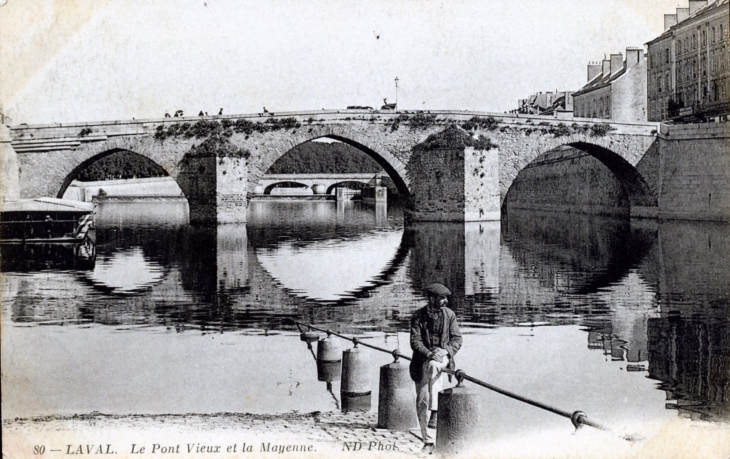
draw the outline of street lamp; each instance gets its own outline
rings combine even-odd
[[[397,111],[398,97],[398,82],[399,80],[397,76],[395,78],[396,99],[396,109]]]

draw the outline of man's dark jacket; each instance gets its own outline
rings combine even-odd
[[[424,362],[428,360],[427,354],[434,348],[429,331],[427,322],[428,318],[427,307],[424,307],[416,312],[411,320],[410,342],[413,353],[412,359],[410,365],[410,374],[413,381],[418,382],[422,379],[423,366]],[[442,307],[440,312],[441,328],[441,347],[445,349],[449,355],[449,362],[447,368],[454,370],[455,366],[453,357],[458,351],[462,344],[462,340],[455,314],[450,308]]]

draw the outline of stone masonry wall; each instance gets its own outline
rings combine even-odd
[[[17,155],[11,145],[11,137],[9,129],[4,125],[0,124],[0,204],[5,200],[19,199],[20,193],[18,179],[19,179],[18,160]]]
[[[659,174],[659,218],[697,220],[730,221],[730,123],[708,123],[703,124],[663,127],[660,135],[661,151]]]
[[[606,215],[629,215],[629,201],[625,191],[613,173],[597,159],[579,150],[569,147],[546,153],[522,170],[513,183],[505,202],[507,209],[571,212]]]
[[[499,166],[499,149],[483,150],[476,150],[471,147],[464,150],[464,221],[498,221],[500,217]]]
[[[243,158],[233,157],[218,158],[218,164],[216,169],[217,189],[217,219],[218,223],[233,223],[246,221],[247,205],[247,198],[246,187],[249,174],[248,171],[247,161]]]
[[[411,183],[418,183],[422,186],[413,187],[412,194],[413,212],[410,216],[411,219],[419,221],[463,221],[465,204],[465,172],[464,161],[465,151],[461,149],[439,149],[428,151],[416,151],[412,156],[409,169],[409,178]]]

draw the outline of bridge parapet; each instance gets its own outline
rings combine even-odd
[[[281,120],[287,118],[294,118],[303,125],[320,124],[365,123],[380,125],[397,123],[406,125],[417,122],[420,128],[444,126],[455,123],[462,123],[473,118],[492,118],[502,126],[526,129],[548,129],[552,126],[565,125],[576,125],[582,128],[606,124],[610,125],[614,134],[647,135],[655,135],[659,128],[657,123],[618,122],[601,119],[578,118],[565,120],[536,115],[520,115],[475,111],[439,110],[418,111],[344,110],[322,110],[320,111],[301,111],[212,116],[202,117],[187,117],[48,124],[29,125],[23,124],[10,127],[13,147],[18,151],[51,151],[55,149],[75,149],[83,143],[103,141],[116,136],[133,136],[154,134],[158,127],[180,123],[195,123],[201,121],[215,122],[245,120],[264,123],[269,120]]]

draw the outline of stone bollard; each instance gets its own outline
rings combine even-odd
[[[397,360],[390,364],[381,366],[380,371],[379,399],[378,408],[378,428],[382,428],[392,430],[405,431],[418,426],[416,409],[414,384],[410,377],[409,365]]]
[[[464,453],[475,446],[475,442],[479,441],[478,432],[480,425],[481,400],[479,392],[472,388],[463,386],[460,381],[458,386],[440,392],[438,402],[438,424],[434,452],[442,456],[451,456]]]
[[[371,387],[369,378],[368,367],[369,361],[367,353],[360,348],[354,347],[343,352],[342,361],[341,390],[342,408],[342,412],[369,411],[371,408]]]
[[[337,342],[329,337],[317,341],[317,372],[319,381],[331,382],[341,376],[341,352]]]

